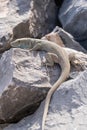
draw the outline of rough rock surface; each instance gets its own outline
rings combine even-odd
[[[10,40],[11,34],[13,34],[13,38],[28,37],[32,35],[32,37],[38,37],[48,32],[54,28],[55,26],[56,21],[57,17],[57,7],[53,0],[47,0],[49,1],[41,0],[20,0],[0,0],[0,46],[1,46],[3,42],[4,45],[9,38]]]
[[[55,27],[57,19],[57,7],[54,2],[54,0],[42,0],[44,1],[40,0],[36,1],[38,0],[32,0],[31,5],[31,9],[29,13],[29,24],[30,36],[33,37],[40,37],[44,35],[49,32]]]
[[[59,76],[60,72],[58,64],[51,68],[42,66],[41,62],[45,60],[45,52],[31,52],[31,54],[28,50],[18,49],[11,49],[3,54],[2,57],[0,54],[0,123],[15,122],[21,119],[21,121],[15,124],[10,124],[5,129],[3,124],[0,124],[0,130],[41,130],[41,125],[44,106],[44,102],[39,106],[42,100],[44,99],[49,89],[46,87],[51,87],[55,83]],[[6,42],[10,37],[13,32],[13,39],[30,36],[35,37],[40,37],[46,34],[54,28],[56,21],[56,13],[57,9],[55,3],[54,5],[54,0],[16,0],[0,0],[0,47],[2,47],[2,44],[6,44]],[[82,130],[87,130],[87,109],[86,111],[87,105],[87,69],[83,72],[74,72],[69,74],[74,79],[66,81],[62,84],[58,90],[54,94],[50,106],[46,124],[46,129],[55,130],[73,129]],[[59,33],[61,37],[65,38],[66,44],[68,45],[70,37],[65,36],[66,33]],[[33,114],[23,119],[22,118],[31,113],[35,113]],[[75,41],[71,40],[71,44]],[[39,107],[39,108],[36,112],[34,111]],[[67,1],[69,0],[64,0]]]
[[[9,39],[10,35],[9,37],[9,33],[12,34],[12,29],[18,24],[25,21],[29,18],[30,2],[32,0],[24,0],[26,1],[22,0],[20,1],[18,0],[0,0],[0,42],[3,42],[3,40],[5,41]]]
[[[45,60],[44,54],[46,53],[44,52],[41,54],[36,52],[32,53],[29,52],[29,50],[17,49],[12,49],[9,51],[5,52],[2,56],[0,60],[0,123],[11,122],[15,122],[19,120],[23,117],[34,112],[39,105],[41,101],[45,98],[46,94],[51,86],[58,78],[58,70],[59,70],[57,66],[54,67],[54,69],[49,67],[47,72],[46,67],[41,65],[41,61],[44,60]],[[8,107],[7,109],[5,108]]]
[[[55,92],[52,98],[50,106],[49,111],[46,122],[46,127],[44,127],[48,130],[65,130],[63,129],[71,130],[75,130],[73,129],[80,130],[86,130],[87,128],[87,70],[84,70],[86,71],[80,73],[76,78],[69,81],[67,81],[61,85],[59,89]],[[39,108],[34,114],[30,116],[25,118],[18,123],[16,124],[9,125],[8,127],[4,128],[4,130],[41,130],[42,115],[43,113],[44,105],[44,101]]]
[[[66,47],[71,48],[76,50],[81,51],[86,53],[87,51],[76,41],[75,41],[74,37],[63,29],[58,26],[56,26],[52,32],[54,33],[57,32],[61,38],[63,42]]]
[[[76,40],[80,41],[84,40],[82,41],[86,40],[87,42],[87,21],[86,23],[87,19],[87,14],[86,16],[87,12],[87,1],[85,0],[64,0],[64,1],[61,8],[60,9],[59,18],[62,25],[65,30],[70,33],[74,36]],[[87,49],[87,46],[86,47]]]

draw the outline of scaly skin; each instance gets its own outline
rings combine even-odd
[[[59,78],[53,86],[49,91],[46,98],[44,111],[42,123],[42,130],[44,130],[44,127],[47,114],[49,105],[51,98],[51,97],[55,91],[60,85],[60,84],[66,80],[69,75],[70,71],[70,65],[69,58],[65,50],[64,49],[53,42],[48,41],[39,39],[27,38],[21,38],[23,39],[18,39],[12,42],[11,41],[11,46],[14,47],[15,47],[30,49],[30,51],[43,50],[47,52],[48,52],[46,57],[48,62],[47,65],[51,65],[50,66],[54,65],[54,62],[59,63],[59,64],[61,68],[61,74]]]

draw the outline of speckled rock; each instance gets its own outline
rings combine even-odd
[[[77,41],[81,42],[81,43],[87,50],[86,42],[85,44],[84,39],[87,43],[87,21],[86,23],[87,19],[87,14],[86,16],[87,12],[87,0],[64,0],[64,1],[60,9],[59,14],[59,18],[63,28],[65,30],[73,35]],[[83,40],[83,45],[82,43]]]
[[[29,17],[30,4],[31,0],[24,0],[26,1],[22,0],[21,1],[17,0],[0,0],[0,42],[3,42],[3,39],[2,41],[3,37],[5,42],[6,41],[10,38],[10,35],[8,34],[12,34],[12,31],[15,26],[20,23],[26,21]]]
[[[86,130],[87,128],[87,70],[86,70],[83,72],[79,73],[79,76],[76,76],[76,78],[72,80],[68,81],[67,81],[60,86],[60,87],[54,94],[51,101],[48,114],[46,121],[45,128],[47,130],[65,130],[63,129],[71,130],[75,129],[80,130]],[[5,128],[4,130],[37,130],[41,130],[41,125],[43,112],[44,106],[44,102],[43,102],[37,111],[32,115],[26,118],[25,118],[18,123],[16,124],[12,124]]]
[[[54,1],[54,0],[45,1],[39,0],[20,0],[0,0],[0,47],[2,43],[3,44],[6,44],[7,42],[12,36],[13,34],[13,39],[19,38],[22,37],[40,37],[46,33],[52,30],[55,26],[57,18],[57,7]]]
[[[30,53],[29,50],[19,49],[11,49],[3,54],[0,60],[0,123],[12,122],[16,122],[27,115],[32,114],[37,108],[40,104],[43,99],[45,98],[48,91],[51,86],[58,78],[58,76],[60,72],[57,66],[53,69],[48,67],[47,71],[45,66],[42,66],[41,62],[44,58],[45,61],[45,52],[41,53],[34,52]],[[7,110],[6,108],[7,106]]]
[[[73,36],[69,33],[60,27],[58,26],[56,26],[52,32],[54,33],[57,32],[61,38],[63,42],[66,47],[71,48],[75,50],[81,51],[86,53],[87,51],[86,52],[85,48],[82,47],[79,43],[80,42],[77,42]]]

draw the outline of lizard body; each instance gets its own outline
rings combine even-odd
[[[70,69],[70,64],[68,56],[65,50],[61,49],[63,48],[59,46],[53,42],[48,41],[39,39],[27,38],[20,38],[22,39],[18,39],[12,42],[11,41],[11,46],[14,47],[15,47],[30,49],[30,51],[43,50],[47,52],[48,52],[46,56],[47,61],[48,61],[47,65],[51,66],[54,65],[54,62],[58,63],[60,65],[61,69],[61,74],[59,78],[53,86],[49,91],[46,97],[44,111],[42,123],[42,130],[44,130],[44,127],[47,114],[49,105],[51,98],[52,95],[55,91],[60,85],[60,84],[66,80],[69,75]]]

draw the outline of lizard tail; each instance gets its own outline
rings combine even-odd
[[[58,80],[57,81],[49,91],[46,97],[45,104],[43,117],[42,122],[42,130],[44,130],[46,117],[47,115],[48,110],[49,106],[49,105],[51,98],[52,95],[55,91],[60,85],[60,84],[66,80],[69,75],[70,69],[70,68],[68,65],[69,68],[67,68],[63,69],[61,74]]]

